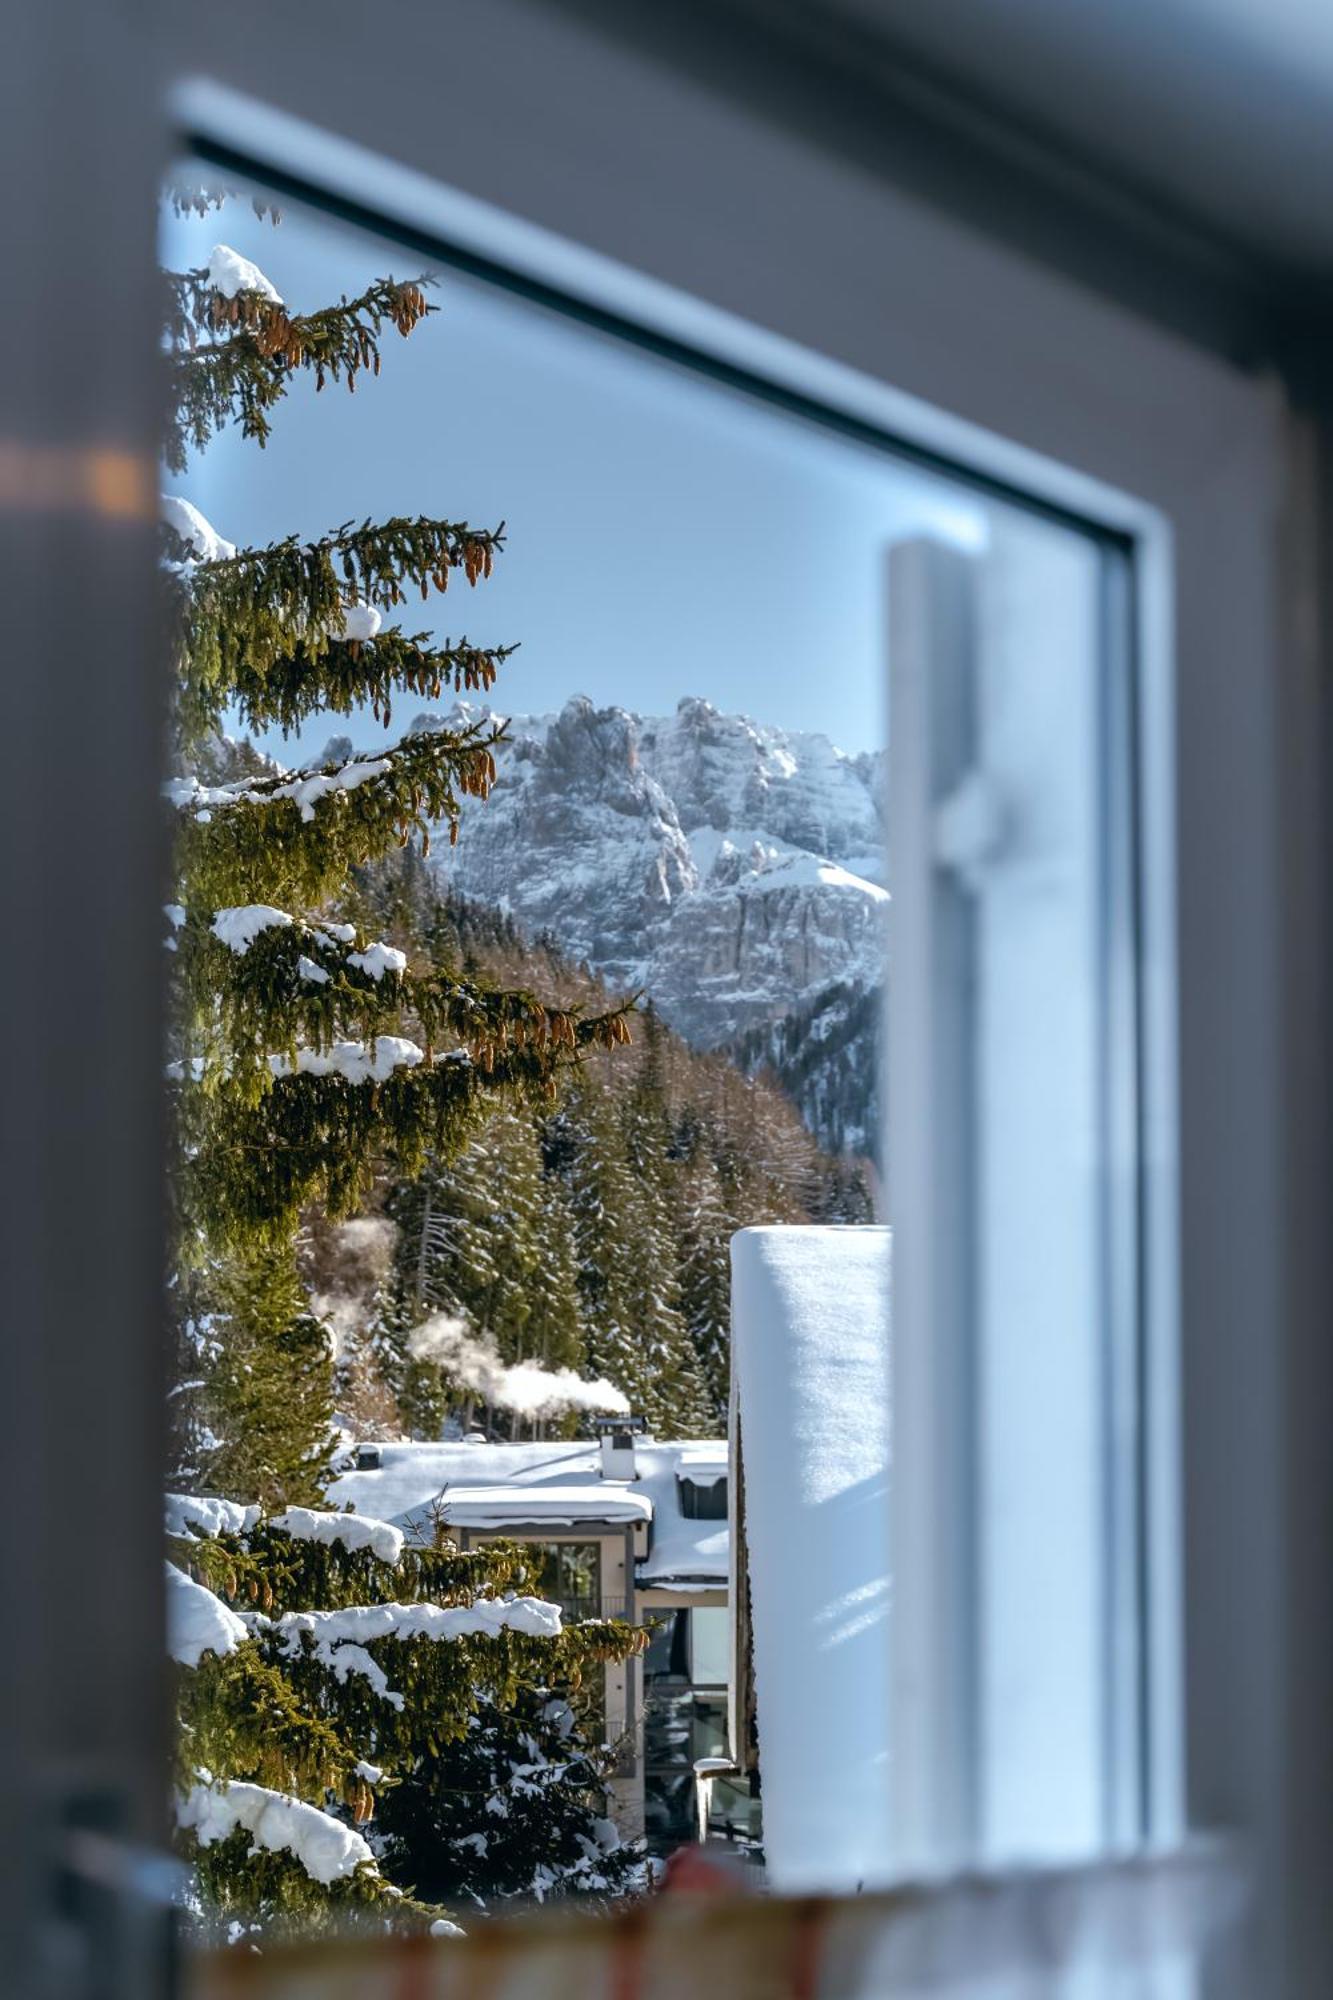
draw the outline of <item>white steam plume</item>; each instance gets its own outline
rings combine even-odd
[[[475,1393],[485,1404],[531,1418],[550,1418],[575,1408],[626,1414],[630,1404],[625,1394],[606,1379],[587,1381],[568,1368],[549,1370],[530,1360],[505,1365],[491,1340],[470,1333],[464,1320],[441,1312],[424,1321],[407,1337],[408,1352],[415,1358],[435,1363],[452,1382]]]

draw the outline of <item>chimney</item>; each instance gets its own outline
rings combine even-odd
[[[646,1434],[646,1419],[637,1415],[618,1415],[595,1419],[595,1428],[600,1439],[601,1477],[608,1480],[631,1482],[637,1479],[635,1437]]]

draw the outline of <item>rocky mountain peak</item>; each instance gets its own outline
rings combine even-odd
[[[442,848],[441,875],[460,893],[499,907],[534,933],[545,932],[616,985],[645,989],[668,1021],[698,1046],[722,1047],[808,1007],[826,992],[862,994],[882,977],[887,894],[880,884],[883,833],[876,758],[846,756],[821,734],[784,731],[687,696],[668,717],[644,717],[576,695],[552,716],[511,716],[493,793],[484,811],[465,812],[456,849]],[[418,727],[451,726],[488,719],[491,710],[460,702],[447,716],[419,718]]]

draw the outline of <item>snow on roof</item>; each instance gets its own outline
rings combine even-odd
[[[724,1446],[709,1444],[688,1444],[680,1447],[677,1462],[678,1475],[697,1485],[715,1484],[717,1480],[726,1478],[728,1470],[728,1455]]]
[[[520,1483],[462,1488],[451,1486],[445,1500],[448,1521],[458,1526],[503,1527],[517,1522],[555,1525],[586,1521],[609,1523],[651,1521],[653,1509],[646,1496],[627,1484],[570,1483],[543,1488]]]
[[[680,1479],[683,1473],[693,1479],[694,1470],[682,1463],[687,1453],[705,1451],[725,1469],[727,1449],[724,1442],[712,1441],[708,1443],[650,1444],[636,1446],[636,1461],[642,1469],[642,1483],[654,1507],[654,1521],[648,1557],[639,1565],[639,1584],[659,1588],[726,1588],[729,1571],[730,1536],[727,1521],[686,1519],[681,1510]]]
[[[887,1772],[889,1535],[889,1231],[873,1227],[774,1227],[742,1230],[732,1240],[733,1423],[738,1420],[742,1458],[755,1694],[763,1778],[765,1851],[771,1882],[780,1892],[849,1891],[887,1879],[890,1852]]]
[[[461,1442],[382,1444],[379,1469],[345,1471],[327,1487],[330,1507],[347,1506],[428,1537],[437,1502],[450,1525],[481,1529],[556,1528],[583,1521],[621,1527],[639,1522],[649,1523],[649,1551],[637,1570],[641,1586],[725,1590],[730,1559],[727,1522],[686,1519],[681,1513],[680,1476],[705,1484],[725,1475],[727,1448],[724,1441],[660,1442],[639,1437],[634,1446],[639,1477],[633,1483],[601,1478],[601,1451],[596,1441],[574,1441],[492,1444]]]

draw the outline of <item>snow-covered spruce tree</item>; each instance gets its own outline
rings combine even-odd
[[[586,1353],[579,1307],[572,1224],[562,1182],[545,1173],[535,1118],[506,1109],[497,1113],[451,1164],[430,1161],[417,1177],[394,1190],[388,1207],[398,1227],[398,1252],[384,1310],[384,1341],[399,1350],[395,1372],[403,1417],[419,1435],[436,1435],[446,1409],[469,1422],[479,1401],[474,1384],[445,1378],[410,1347],[415,1330],[434,1313],[458,1315],[480,1342],[505,1364],[529,1362],[544,1371],[579,1370]],[[543,1413],[542,1435],[558,1434],[574,1421]]]
[[[433,1309],[459,1312],[478,1333],[490,1339],[503,1359],[540,1358],[526,1336],[535,1295],[545,1281],[537,1226],[543,1199],[540,1155],[531,1123],[505,1109],[496,1114],[447,1167],[431,1162],[418,1180],[410,1203],[401,1203],[395,1212],[408,1246],[407,1271],[417,1318]],[[560,1364],[577,1358],[577,1349],[558,1357]]]
[[[730,1308],[730,1241],[736,1227],[716,1166],[701,1145],[683,1159],[677,1185],[677,1239],[679,1243],[681,1310],[709,1391],[713,1412],[725,1415],[729,1377]]]
[[[491,1905],[498,1898],[527,1898],[574,1892],[603,1898],[627,1892],[642,1878],[643,1858],[638,1844],[623,1841],[604,1809],[607,1752],[591,1749],[567,1696],[530,1684],[504,1705],[487,1700],[469,1720],[467,1734],[443,1746],[439,1756],[421,1764],[416,1774],[384,1793],[378,1821],[389,1867],[400,1857],[421,1857],[416,1876],[417,1892],[460,1911],[470,1903]]]
[[[588,1017],[429,963],[339,918],[349,870],[442,823],[454,834],[465,801],[485,801],[494,775],[495,728],[411,735],[377,756],[341,756],[289,773],[225,741],[222,724],[289,730],[319,713],[369,707],[386,723],[394,695],[490,688],[506,650],[430,639],[400,619],[407,600],[490,575],[502,531],[426,517],[342,525],[313,541],[235,548],[180,497],[163,500],[164,577],[174,638],[175,886],[167,911],[171,965],[174,1265],[169,1289],[182,1346],[177,1483],[169,1540],[173,1649],[180,1676],[179,1840],[196,1869],[198,1922],[216,1934],[345,1921],[426,1925],[438,1914],[408,1894],[427,1861],[400,1835],[389,1858],[373,1828],[376,1787],[421,1782],[474,1718],[520,1716],[528,1733],[586,1670],[635,1650],[640,1635],[610,1623],[562,1629],[559,1610],[535,1597],[536,1571],[520,1549],[407,1551],[393,1528],[316,1509],[329,1445],[329,1344],[299,1285],[295,1241],[303,1212],[353,1212],[378,1162],[403,1175],[451,1157],[498,1097],[540,1096],[583,1051],[629,1039],[622,1013]],[[294,313],[255,265],[218,245],[207,267],[170,277],[167,335],[176,399],[165,455],[173,473],[229,423],[260,443],[293,376],[347,382],[378,371],[384,330],[410,335],[429,309],[420,284],[385,280],[316,313]],[[551,1836],[580,1815],[593,1846],[603,1840],[596,1770],[551,1709]],[[583,1852],[538,1889],[589,1884]],[[469,1794],[458,1793],[453,1836],[471,1831]],[[486,1896],[484,1868],[467,1885]]]
[[[295,1509],[268,1517],[236,1503],[176,1496],[168,1503],[170,1624],[180,1680],[177,1815],[181,1848],[195,1868],[194,1921],[205,1940],[222,1941],[356,1927],[426,1928],[502,1898],[622,1894],[640,1884],[642,1853],[616,1836],[604,1815],[611,1754],[594,1746],[578,1712],[581,1685],[632,1649],[639,1635],[607,1620],[563,1626],[558,1608],[537,1596],[539,1557],[511,1543],[464,1555],[444,1540],[435,1548],[405,1548],[397,1529],[365,1517]]]
[[[643,1170],[649,1160],[660,1173],[664,1156],[659,1139],[655,1107],[638,1092],[625,1110],[593,1085],[572,1087],[547,1128],[548,1155],[566,1185],[573,1222],[579,1293],[587,1336],[585,1368],[618,1385],[659,1437],[708,1435],[715,1423],[702,1373],[680,1311],[670,1203],[663,1182]],[[640,1127],[653,1127],[651,1140]]]

